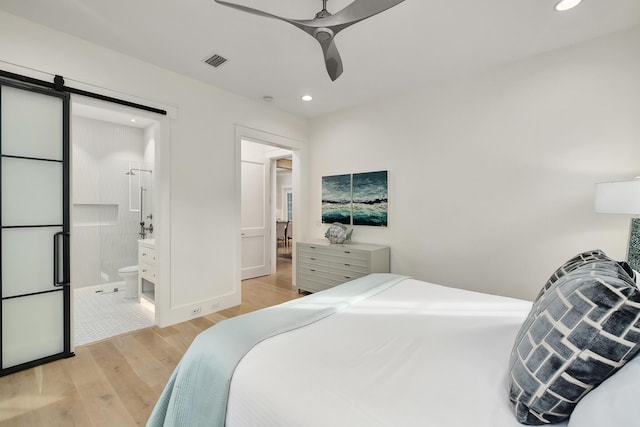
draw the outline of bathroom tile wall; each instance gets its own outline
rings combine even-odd
[[[140,213],[130,211],[130,178],[126,173],[130,167],[142,168],[146,143],[143,129],[126,126],[82,117],[74,116],[72,122],[72,231],[71,242],[72,248],[71,279],[73,287],[77,288],[120,281],[117,271],[120,267],[137,264],[137,243],[139,228]],[[131,177],[136,181],[131,184],[135,193],[137,193],[137,179],[140,175]],[[137,201],[138,193],[132,195],[133,201]]]

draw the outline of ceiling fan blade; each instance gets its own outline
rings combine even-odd
[[[313,35],[314,28],[306,24],[306,22],[313,22],[311,21],[296,20],[282,17],[268,13],[263,11],[240,5],[221,0],[215,0],[216,3],[232,8],[249,13],[256,15],[279,20],[290,23],[295,26],[312,35]]]
[[[322,26],[330,29],[336,34],[340,31],[356,23],[380,13],[404,1],[405,0],[356,0],[343,9],[330,16],[324,18],[316,19],[312,21],[301,21],[301,23],[315,27]]]
[[[323,50],[326,68],[329,75],[332,81],[334,81],[342,74],[343,70],[343,66],[341,58],[333,39],[334,38],[329,39],[324,41],[318,40]]]

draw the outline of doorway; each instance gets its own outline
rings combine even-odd
[[[259,142],[243,139],[241,151],[241,212],[242,280],[264,276],[274,273],[277,269],[278,262],[272,258],[291,258],[290,249],[293,245],[293,224],[291,164],[292,151]],[[287,204],[285,190],[288,190],[291,203]]]
[[[293,231],[294,218],[293,203],[292,174],[293,176],[292,158],[291,154],[279,153],[277,158],[272,159],[272,165],[275,169],[275,185],[272,190],[272,198],[275,202],[276,230],[276,253],[278,261],[282,258],[291,260],[292,258],[294,236]],[[276,262],[276,267],[280,264]]]
[[[299,165],[301,147],[298,142],[285,138],[251,129],[238,127],[237,132],[238,183],[237,192],[239,202],[238,211],[240,223],[239,266],[241,280],[277,273],[278,266],[287,263],[286,268],[291,271],[294,260],[292,256],[296,234],[295,207],[298,202],[296,197],[300,176],[294,165]],[[287,228],[286,234],[282,233],[283,225]],[[289,167],[282,167],[285,162]],[[287,279],[291,284],[291,276]]]
[[[74,100],[72,112],[72,189],[71,200],[72,222],[72,260],[71,277],[74,305],[74,345],[83,345],[156,324],[154,305],[139,297],[138,280],[138,262],[139,240],[145,239],[150,241],[154,239],[154,178],[156,170],[154,162],[156,121],[138,114],[120,110],[110,105],[87,104]]]

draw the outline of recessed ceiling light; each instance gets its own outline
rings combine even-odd
[[[269,103],[273,101],[275,99],[272,96],[268,95],[264,96],[263,97],[263,101]]]
[[[312,100],[314,98],[310,95],[304,95],[300,98],[304,101],[308,101],[307,102]]]
[[[137,122],[136,121],[136,119],[133,118],[129,120],[132,122],[133,123]]]
[[[561,0],[556,4],[555,9],[557,11],[565,11],[573,8],[580,4],[583,0]]]

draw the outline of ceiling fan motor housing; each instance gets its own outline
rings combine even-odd
[[[334,34],[332,30],[328,28],[319,28],[314,31],[314,37],[320,42],[324,42],[329,40],[333,38]]]

